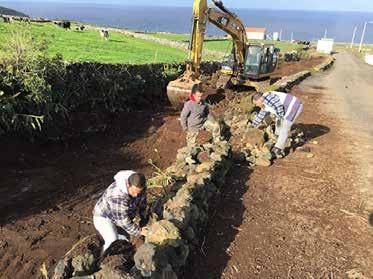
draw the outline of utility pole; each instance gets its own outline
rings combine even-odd
[[[350,47],[352,50],[354,42],[356,33],[357,31],[357,27],[355,26],[353,34],[351,43]]]
[[[327,37],[327,28],[325,28],[324,39],[328,38]]]
[[[365,34],[367,24],[372,24],[373,22],[373,21],[368,21],[370,22],[365,22],[362,34],[359,48],[359,52],[361,52],[363,42]]]

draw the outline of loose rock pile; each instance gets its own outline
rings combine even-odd
[[[262,126],[261,129],[252,128],[249,122],[254,120],[257,114],[257,111],[251,111],[251,113],[247,113],[241,108],[234,106],[231,108],[226,110],[224,116],[226,123],[231,127],[233,152],[235,155],[235,160],[240,162],[247,161],[252,166],[270,166],[272,158],[271,151],[272,148],[276,142],[277,138],[275,134],[275,119],[270,116],[266,117]],[[290,148],[293,142],[300,144],[305,141],[304,135],[303,133],[294,131],[294,133],[289,137],[286,147]]]

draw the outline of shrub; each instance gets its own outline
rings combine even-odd
[[[65,67],[61,57],[57,56],[53,58],[47,57],[47,42],[45,41],[38,43],[30,36],[30,31],[27,27],[23,26],[11,34],[10,38],[0,53],[0,106],[1,110],[0,119],[0,135],[5,133],[30,134],[40,131],[47,121],[51,119],[53,114],[58,114],[62,115],[66,114],[66,109],[59,104],[53,101],[58,98],[57,93],[52,91],[52,80],[59,76],[63,77]]]

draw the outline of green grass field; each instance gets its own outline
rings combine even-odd
[[[232,42],[229,40],[214,40],[206,38],[205,42],[204,47],[209,50],[224,52],[224,53],[230,50],[232,46]],[[256,44],[262,44],[260,43],[269,44],[274,44],[276,48],[280,48],[282,52],[285,52],[293,50],[297,50],[302,48],[302,46],[288,42],[283,42],[267,40],[265,41],[254,40],[250,40],[249,43]],[[190,36],[186,34],[181,34],[161,33],[147,33],[150,35],[159,38],[177,41],[189,40]]]
[[[185,51],[153,42],[135,38],[118,32],[111,32],[109,41],[103,40],[97,30],[86,30],[83,32],[75,31],[74,25],[71,30],[65,30],[51,23],[38,23],[26,24],[18,23],[6,24],[0,21],[0,52],[2,45],[6,44],[9,37],[14,35],[18,30],[24,29],[28,30],[36,41],[47,40],[48,46],[48,52],[51,56],[60,53],[66,61],[85,61],[107,63],[122,63],[139,64],[163,62],[165,63],[185,61],[188,55]],[[231,40],[213,40],[207,39],[203,48],[229,54],[232,46]],[[189,39],[189,35],[185,34],[153,33],[149,33],[149,35],[170,40],[179,41]],[[282,51],[286,51],[300,48],[300,46],[286,42],[261,41],[251,42],[254,43],[273,43]],[[209,60],[222,57],[212,57],[206,56],[203,60]]]
[[[72,30],[65,30],[53,24],[49,23],[38,24],[34,23],[30,25],[18,23],[6,24],[0,21],[0,46],[6,43],[8,38],[21,28],[28,28],[35,39],[40,41],[44,39],[48,40],[48,52],[52,55],[57,53],[61,53],[66,61],[87,61],[107,63],[127,63],[138,64],[160,62],[177,62],[184,61],[188,55],[184,51],[152,42],[134,38],[120,33],[111,32],[109,41],[101,39],[99,32],[95,30],[87,30],[83,32],[75,31],[73,27]]]

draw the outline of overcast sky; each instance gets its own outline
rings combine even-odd
[[[373,12],[373,0],[313,0],[309,1],[281,0],[236,0],[223,0],[227,7],[232,8],[243,8],[266,9],[290,9],[313,10],[325,10],[348,11]],[[128,5],[145,6],[149,5],[156,6],[184,6],[188,7],[192,5],[193,0],[138,0],[134,1],[124,0],[27,0],[29,4],[33,2],[54,2],[85,3],[117,4]],[[25,2],[25,0],[14,0],[11,2]],[[0,0],[0,4],[4,1]]]

